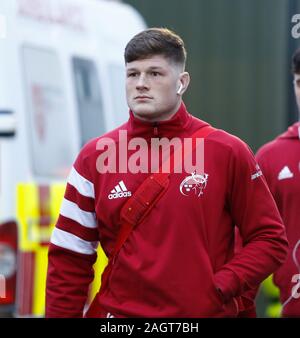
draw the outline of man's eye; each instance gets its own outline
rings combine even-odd
[[[296,80],[294,80],[294,85],[298,88],[300,88],[300,80],[298,79]]]
[[[159,73],[154,71],[150,73],[152,74],[150,75],[153,75],[155,77],[159,75]]]
[[[137,76],[137,73],[128,73],[128,77],[133,77]]]

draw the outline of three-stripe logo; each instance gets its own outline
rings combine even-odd
[[[127,190],[127,189],[123,181],[123,180],[117,184],[108,196],[109,199],[115,199],[125,197],[129,197],[131,196],[131,192]]]

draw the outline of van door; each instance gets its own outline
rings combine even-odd
[[[70,126],[66,100],[64,83],[62,75],[63,74],[59,58],[55,51],[42,49],[34,47],[25,46],[23,49],[23,57],[25,77],[25,87],[28,110],[28,126],[29,133],[32,164],[34,175],[40,177],[65,178],[69,171],[76,154],[72,146],[72,131]]]

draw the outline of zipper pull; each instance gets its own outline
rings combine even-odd
[[[158,136],[158,125],[156,121],[154,124],[154,136]]]

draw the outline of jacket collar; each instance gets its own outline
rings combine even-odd
[[[177,112],[173,115],[171,119],[163,121],[154,122],[150,122],[142,120],[138,118],[130,110],[130,116],[128,122],[128,131],[131,137],[136,137],[151,138],[160,137],[158,138],[165,137],[169,138],[172,137],[179,136],[180,133],[188,128],[189,124],[191,123],[192,117],[187,111],[184,103],[182,102]]]

